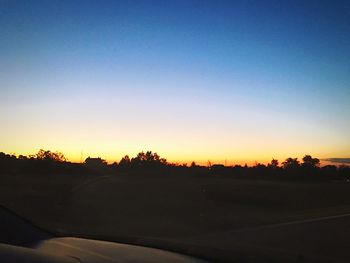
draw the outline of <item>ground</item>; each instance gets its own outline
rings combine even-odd
[[[253,249],[262,253],[274,253],[302,259],[309,256],[334,262],[348,262],[350,258],[347,254],[350,249],[350,242],[348,237],[350,233],[350,184],[342,181],[314,182],[251,180],[235,179],[231,177],[213,176],[164,176],[107,175],[103,176],[81,175],[1,175],[0,194],[0,203],[39,226],[62,235],[90,237],[135,242],[153,245],[166,244],[170,247],[190,253],[228,260],[236,253],[249,254]]]

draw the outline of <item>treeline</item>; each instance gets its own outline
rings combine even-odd
[[[288,158],[280,163],[277,159],[272,159],[268,165],[257,163],[253,166],[242,165],[226,166],[219,164],[205,166],[197,165],[194,161],[190,165],[169,163],[166,159],[162,158],[156,153],[150,151],[138,153],[135,157],[131,158],[127,155],[123,157],[120,161],[109,164],[102,158],[93,158],[89,157],[85,159],[84,163],[74,163],[67,161],[63,153],[46,150],[39,150],[37,154],[26,156],[22,155],[16,156],[0,152],[0,174],[82,174],[86,175],[93,174],[157,174],[200,175],[229,176],[239,178],[243,177],[264,179],[269,178],[276,178],[303,179],[307,180],[320,179],[350,179],[350,166],[342,166],[328,165],[320,167],[320,160],[309,155],[305,155],[300,162],[297,158]]]

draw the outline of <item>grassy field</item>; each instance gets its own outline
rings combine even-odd
[[[1,204],[15,211],[35,224],[59,234],[98,237],[105,237],[109,239],[136,237],[140,240],[150,238],[170,241],[195,243],[213,247],[218,246],[228,249],[241,240],[250,243],[249,238],[255,233],[247,232],[248,237],[242,234],[242,230],[253,229],[257,227],[279,223],[350,213],[350,184],[343,182],[299,182],[251,180],[233,179],[228,177],[212,176],[134,176],[128,175],[100,176],[40,175],[36,176],[22,175],[1,175],[0,196]]]

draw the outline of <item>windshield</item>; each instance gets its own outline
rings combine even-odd
[[[263,258],[278,259],[348,261],[350,223],[350,147],[349,143],[350,59],[350,4],[346,1],[198,1],[0,1],[0,124],[0,217],[3,222],[12,222],[7,212],[13,213],[43,231],[37,238],[74,237],[111,241],[165,249],[214,261],[228,261]],[[21,245],[26,243],[14,220],[0,238],[0,242]]]

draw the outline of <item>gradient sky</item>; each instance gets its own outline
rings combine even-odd
[[[110,161],[118,160],[125,154],[133,155],[142,150],[154,150],[171,161],[223,162],[234,163],[260,161],[265,162],[273,157],[281,160],[290,156],[301,157],[306,153],[321,158],[350,157],[350,1],[119,1],[20,1],[0,0],[0,151],[21,154],[36,153],[40,148],[63,151],[70,161],[79,161],[81,156],[100,156]]]

